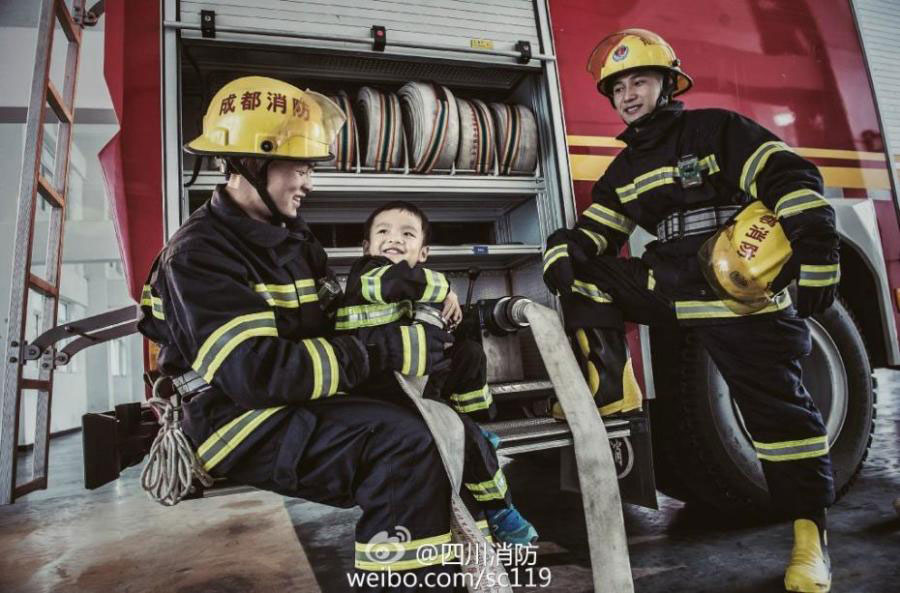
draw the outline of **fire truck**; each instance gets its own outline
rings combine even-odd
[[[432,219],[435,239],[428,265],[446,272],[456,293],[468,296],[467,314],[489,357],[488,379],[501,416],[487,427],[501,436],[501,455],[559,454],[563,487],[577,488],[569,428],[548,416],[553,390],[529,328],[510,328],[496,318],[500,299],[515,295],[554,307],[555,301],[542,282],[543,239],[555,229],[571,224],[590,203],[590,189],[621,148],[622,123],[584,68],[595,42],[610,32],[629,27],[652,29],[672,44],[695,86],[684,98],[687,108],[720,107],[740,112],[770,129],[821,170],[841,237],[841,281],[837,303],[827,312],[809,319],[814,349],[803,362],[803,380],[826,421],[839,496],[847,492],[865,461],[874,428],[875,402],[872,367],[900,365],[900,230],[896,172],[888,135],[900,135],[900,117],[877,108],[874,87],[880,50],[863,46],[887,42],[861,35],[860,18],[877,19],[877,11],[845,0],[634,3],[563,0],[361,0],[351,3],[292,0],[106,2],[106,73],[121,130],[101,154],[130,290],[138,302],[150,263],[166,241],[222,180],[221,171],[186,154],[181,146],[199,133],[206,104],[223,84],[242,75],[270,76],[353,102],[365,87],[392,94],[411,81],[425,81],[468,101],[523,106],[534,116],[534,166],[527,170],[503,170],[500,160],[504,139],[498,138],[495,164],[479,171],[455,166],[418,170],[406,135],[397,161],[379,168],[366,160],[366,135],[359,117],[351,159],[317,168],[314,191],[301,213],[327,249],[331,266],[342,276],[361,253],[362,222],[377,205],[396,198],[418,204]],[[741,414],[710,358],[689,334],[629,324],[627,338],[645,400],[643,410],[604,419],[624,500],[655,508],[657,490],[680,500],[720,509],[765,509],[767,498],[763,476]],[[120,469],[139,462],[146,452],[156,421],[138,404],[85,417],[86,487],[96,487],[117,477]],[[624,249],[637,257],[654,237],[638,228]],[[133,330],[137,307],[103,321]],[[106,338],[99,328],[74,321],[75,332]],[[43,344],[29,354],[32,361],[44,358],[53,345]],[[62,365],[74,351],[49,357]],[[153,348],[148,343],[146,367],[153,369]]]

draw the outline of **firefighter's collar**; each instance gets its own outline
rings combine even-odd
[[[265,248],[273,248],[290,238],[305,241],[310,239],[311,233],[306,223],[300,217],[286,221],[286,226],[277,226],[251,218],[236,204],[226,190],[224,183],[216,186],[210,204],[211,210],[228,226],[238,234],[250,242]]]
[[[674,100],[631,123],[616,139],[625,143],[630,147],[640,149],[653,146],[667,133],[672,124],[676,122],[684,112],[684,106],[682,102]]]

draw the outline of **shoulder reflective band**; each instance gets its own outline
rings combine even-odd
[[[819,194],[812,190],[804,188],[787,194],[778,200],[774,210],[776,215],[780,218],[786,218],[803,211],[813,208],[828,206],[828,202]]]
[[[488,385],[484,385],[483,387],[469,392],[457,394],[451,394],[450,399],[456,411],[462,413],[469,413],[487,409],[491,406],[493,399]]]
[[[829,446],[826,435],[806,439],[771,443],[753,442],[759,459],[774,462],[790,461],[822,456],[829,452]]]
[[[840,269],[839,264],[823,265],[811,265],[801,264],[798,286],[813,287],[821,287],[833,285],[839,283],[840,279]]]
[[[612,297],[607,293],[601,290],[594,284],[575,279],[572,286],[572,292],[583,295],[595,302],[602,304],[612,303],[613,301]]]
[[[626,235],[630,235],[636,226],[635,223],[625,216],[598,204],[592,204],[589,208],[584,211],[583,215],[598,223],[611,228]]]
[[[292,284],[255,284],[253,287],[256,292],[259,293],[270,306],[288,308],[297,308],[302,304],[314,302],[318,300],[314,279],[301,279]]]
[[[161,320],[165,320],[165,317],[161,298],[152,295],[152,293],[150,285],[144,285],[142,291],[140,304],[141,306],[150,308],[153,316],[154,317]]]
[[[564,257],[569,258],[568,247],[566,244],[559,244],[545,251],[543,258],[543,272],[546,273],[549,268],[558,260]]]
[[[582,227],[579,227],[578,230],[587,236],[596,244],[597,248],[596,255],[600,255],[604,253],[606,249],[607,245],[607,240],[603,235],[594,232]]]
[[[274,414],[286,406],[277,406],[269,408],[251,410],[232,420],[217,430],[202,443],[196,452],[204,470],[209,472],[217,465],[256,429]]]
[[[309,399],[316,399],[322,397],[326,397],[337,393],[340,375],[336,356],[333,348],[330,343],[323,338],[302,339],[301,343],[306,347],[312,363],[313,377],[313,386]]]
[[[270,311],[262,312],[238,316],[219,327],[204,341],[194,361],[191,366],[207,383],[211,383],[216,371],[225,359],[239,344],[248,339],[261,336],[278,337],[274,313]]]
[[[384,303],[381,291],[381,277],[392,267],[388,265],[372,269],[361,275],[360,279],[361,283],[361,289],[362,297],[369,302]]]
[[[402,301],[398,303],[374,304],[367,304],[344,307],[337,309],[335,329],[341,331],[352,330],[383,325],[394,322],[409,316],[412,309],[411,301]]]
[[[359,570],[372,571],[401,571],[412,570],[448,562],[454,558],[454,546],[448,545],[451,541],[451,532],[432,537],[406,541],[376,541],[380,534],[375,536],[367,543],[355,542],[355,568]]]
[[[733,312],[722,300],[713,300],[709,301],[675,301],[676,319],[702,319],[742,317],[746,315]],[[792,302],[786,289],[774,297],[773,302],[760,310],[749,314],[756,315],[776,312],[785,309],[790,306]]]
[[[759,174],[765,166],[769,158],[774,154],[781,151],[786,151],[790,152],[791,150],[785,143],[778,141],[770,141],[762,143],[745,162],[743,166],[740,181],[740,188],[756,200],[757,194],[756,181]]]
[[[465,483],[466,487],[477,501],[481,502],[493,500],[500,500],[504,499],[508,489],[507,483],[501,469],[498,469],[492,478],[487,481],[476,483]]]
[[[450,288],[449,282],[443,273],[433,271],[427,268],[423,268],[426,281],[426,286],[422,296],[419,302],[434,303],[442,303],[446,298]]]
[[[426,374],[427,358],[427,344],[424,326],[420,324],[415,324],[400,327],[403,353],[403,362],[401,374],[412,376],[422,376]]]

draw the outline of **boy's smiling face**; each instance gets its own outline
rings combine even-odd
[[[427,260],[429,247],[424,245],[424,236],[421,219],[416,215],[403,209],[390,209],[380,213],[373,219],[368,239],[363,241],[363,247],[365,254],[373,256],[384,256],[394,263],[405,261],[412,267]]]

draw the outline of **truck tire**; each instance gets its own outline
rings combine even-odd
[[[679,338],[682,348],[653,348],[657,395],[651,406],[654,458],[658,488],[664,493],[680,500],[727,512],[738,510],[764,512],[770,510],[768,495],[762,471],[744,423],[723,379],[710,358],[689,331]],[[812,353],[801,361],[804,384],[821,412],[828,431],[837,497],[843,496],[852,486],[868,453],[874,428],[875,398],[870,363],[860,331],[848,310],[842,302],[835,302],[833,308],[808,320],[812,337]]]

